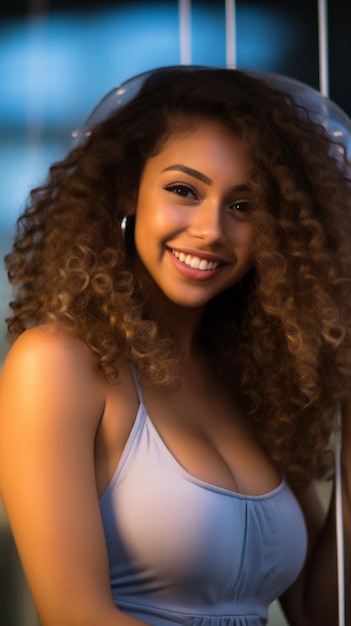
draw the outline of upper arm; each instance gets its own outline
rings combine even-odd
[[[43,625],[69,624],[72,617],[95,606],[108,607],[113,603],[109,585],[108,562],[95,482],[94,459],[94,439],[104,405],[103,386],[88,349],[72,338],[55,336],[51,333],[39,329],[26,332],[18,339],[5,361],[0,382],[0,484],[1,494],[28,581]]]

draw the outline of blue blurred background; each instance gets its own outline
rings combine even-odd
[[[13,0],[0,6],[0,251],[1,259],[9,248],[17,216],[23,208],[30,189],[43,180],[50,164],[64,156],[72,141],[72,132],[78,129],[98,101],[113,87],[131,76],[157,66],[180,63],[178,0],[157,2],[123,2],[103,0],[30,0],[26,1]],[[263,1],[237,0],[237,66],[246,69],[260,69],[289,76],[319,89],[317,0],[271,0]],[[4,515],[0,507],[0,626],[33,626],[37,624]],[[329,42],[330,96],[346,113],[351,114],[351,82],[349,78],[351,4],[340,0],[330,0],[329,5]],[[193,1],[191,13],[192,63],[225,67],[225,3],[221,1]],[[10,295],[3,266],[0,268],[0,364],[7,351],[4,320]],[[281,617],[273,615],[271,624],[284,624]]]

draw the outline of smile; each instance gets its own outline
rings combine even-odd
[[[194,269],[197,269],[203,271],[207,271],[216,269],[220,264],[217,262],[211,261],[187,254],[185,254],[172,249],[171,251],[174,256],[182,263]]]

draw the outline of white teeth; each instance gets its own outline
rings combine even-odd
[[[172,254],[180,261],[185,264],[193,268],[198,269],[202,271],[206,271],[216,269],[220,264],[216,262],[207,261],[206,259],[201,259],[198,257],[189,255],[189,254],[186,255],[182,252],[178,252],[172,249]]]

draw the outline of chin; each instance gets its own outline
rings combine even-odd
[[[175,305],[181,307],[189,309],[201,309],[205,307],[216,295],[206,298],[207,297],[201,298],[188,298],[184,297],[165,294],[168,299]]]

